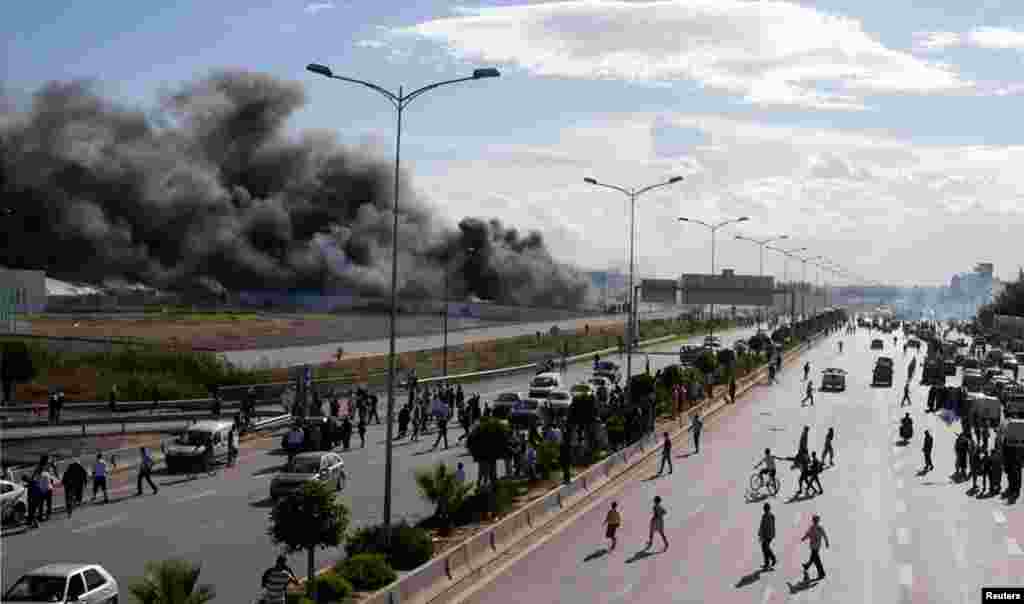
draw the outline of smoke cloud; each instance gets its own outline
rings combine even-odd
[[[19,111],[9,99],[0,100],[0,190],[3,204],[16,212],[3,223],[0,263],[13,267],[42,268],[58,279],[96,284],[141,283],[165,290],[209,292],[293,288],[347,291],[369,296],[387,295],[391,284],[393,165],[342,147],[329,132],[308,132],[292,138],[285,134],[285,122],[308,101],[301,85],[252,72],[221,71],[164,95],[153,114],[119,106],[99,96],[91,82],[51,83],[36,92],[29,106]],[[447,271],[452,297],[475,296],[504,303],[543,306],[575,306],[585,301],[589,283],[577,270],[553,260],[539,232],[523,235],[496,219],[464,218],[455,230],[444,226],[432,207],[416,195],[403,177],[398,248],[402,296],[441,296]]]

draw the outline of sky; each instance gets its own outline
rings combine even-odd
[[[317,76],[303,69],[310,62],[327,64],[335,73],[409,91],[432,82],[469,75],[475,67],[497,67],[502,77],[442,87],[417,98],[404,113],[402,163],[415,189],[453,224],[465,216],[497,217],[522,229],[540,229],[556,257],[594,271],[627,265],[630,203],[624,194],[584,183],[585,176],[626,188],[641,188],[681,175],[684,181],[639,196],[636,205],[637,269],[642,276],[665,278],[712,269],[709,229],[677,221],[680,215],[711,223],[749,215],[750,221],[718,230],[714,269],[759,274],[759,248],[735,235],[759,239],[787,235],[777,245],[823,258],[859,279],[897,284],[939,285],[980,262],[994,262],[997,278],[1014,278],[1023,263],[1020,240],[1024,223],[1024,126],[1019,109],[1024,93],[1024,4],[1017,2],[833,0],[795,2],[722,0],[491,2],[239,0],[158,2],[110,0],[98,4],[55,0],[7,6],[0,30],[4,47],[0,84],[22,101],[46,81],[94,78],[106,95],[129,106],[154,107],[161,93],[221,68],[244,68],[303,83],[310,99],[289,124],[296,132],[323,128],[386,159],[394,155],[395,113],[386,100],[371,90]],[[800,277],[802,265],[768,250],[763,261],[766,275]],[[821,276],[834,284],[852,280],[831,270]]]

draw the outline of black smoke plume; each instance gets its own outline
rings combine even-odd
[[[301,288],[379,296],[388,293],[391,284],[393,165],[343,148],[332,134],[316,131],[289,138],[284,131],[287,119],[307,101],[302,85],[255,73],[225,70],[166,94],[151,115],[117,105],[99,96],[91,82],[51,83],[39,90],[24,111],[0,101],[0,204],[15,211],[0,224],[0,265],[42,269],[55,278],[96,284],[141,283],[163,290],[209,292]],[[578,271],[554,261],[538,232],[524,235],[494,219],[465,218],[454,231],[441,225],[430,205],[417,197],[403,178],[398,245],[401,295],[441,297],[447,270],[451,296],[539,306],[577,306],[585,300],[589,285]]]

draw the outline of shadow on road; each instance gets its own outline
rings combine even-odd
[[[760,492],[752,493],[748,492],[746,498],[746,503],[750,504],[753,503],[759,503],[771,497],[770,493],[764,492]]]
[[[796,494],[792,495],[789,499],[784,502],[788,504],[806,501],[813,499],[816,496],[806,493]]]
[[[685,459],[690,457],[696,455],[696,451],[691,451],[686,453],[680,454],[675,457],[678,459]]]
[[[634,563],[641,560],[657,555],[664,553],[665,550],[659,551],[641,550],[625,561],[627,564]]]
[[[758,581],[762,572],[764,572],[763,569],[759,569],[741,578],[735,586],[736,589],[741,589],[750,585]]]
[[[585,557],[583,561],[588,562],[598,559],[607,555],[611,551],[607,548],[601,548],[590,554]]]
[[[269,509],[274,507],[274,501],[269,496],[262,499],[248,503],[250,507],[262,509]]]
[[[256,471],[252,473],[252,476],[262,476],[276,473],[282,471],[287,465],[282,464],[280,465],[269,466]]]
[[[795,583],[786,582],[791,595],[807,590],[817,585],[822,579],[808,579]]]
[[[660,474],[655,474],[649,477],[642,480],[642,482],[651,482],[657,480],[663,476],[663,474],[658,473]]]

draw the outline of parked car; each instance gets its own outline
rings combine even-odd
[[[297,454],[270,483],[270,499],[276,499],[301,489],[305,483],[313,481],[320,481],[334,486],[335,490],[341,490],[345,487],[347,479],[343,458],[337,453],[325,451],[316,451]]]
[[[846,371],[838,368],[828,368],[823,371],[821,387],[821,391],[844,391],[846,388]]]
[[[562,378],[561,374],[552,372],[537,374],[530,382],[528,398],[546,398],[549,392],[562,387]]]
[[[876,339],[878,338],[872,340],[870,347],[871,350],[884,350],[884,343],[882,339]]]
[[[73,563],[54,563],[33,570],[19,578],[5,593],[2,601],[6,603],[24,603],[89,604],[117,604],[119,600],[119,587],[115,578],[100,565]]]
[[[21,525],[25,518],[27,513],[27,489],[22,485],[15,482],[4,480],[0,480],[0,520],[5,524]]]

